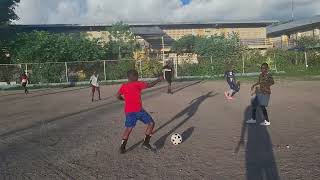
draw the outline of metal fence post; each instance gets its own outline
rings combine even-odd
[[[277,66],[276,58],[276,54],[274,52],[274,57],[275,69],[276,73],[278,73]]]
[[[211,67],[213,73],[214,68],[213,70],[213,60],[211,55],[210,57]]]
[[[305,53],[305,68],[308,69],[308,61],[307,52],[305,51],[304,55]]]
[[[107,80],[106,73],[106,61],[104,59],[103,63],[104,67],[104,80],[106,81]]]
[[[242,55],[242,72],[243,76],[245,72],[245,64],[244,59],[244,55]]]
[[[140,78],[143,78],[142,71],[142,62],[143,61],[139,60],[139,68],[140,74]]]
[[[179,64],[178,57],[180,56],[177,55],[175,66],[175,77],[178,78],[178,62]]]
[[[28,70],[27,63],[25,65],[25,72],[27,75]]]
[[[69,82],[68,77],[68,71],[67,66],[67,62],[65,62],[65,69],[66,81]]]

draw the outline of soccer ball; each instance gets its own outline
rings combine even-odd
[[[181,144],[182,142],[182,136],[180,134],[176,133],[172,135],[171,138],[171,142],[175,145]]]

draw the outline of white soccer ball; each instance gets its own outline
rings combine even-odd
[[[171,142],[175,145],[181,144],[182,142],[182,136],[180,134],[176,133],[172,135],[171,138]]]

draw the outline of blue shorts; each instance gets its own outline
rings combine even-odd
[[[142,121],[145,124],[149,124],[154,122],[152,118],[145,110],[141,110],[140,112],[136,112],[126,113],[126,116],[125,127],[130,128],[131,128],[135,127],[138,120]]]

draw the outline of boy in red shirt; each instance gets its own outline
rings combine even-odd
[[[145,134],[146,135],[142,146],[149,150],[154,150],[150,144],[150,140],[155,124],[152,118],[142,107],[141,92],[144,89],[152,87],[161,81],[164,78],[161,76],[156,80],[150,83],[143,82],[138,80],[138,72],[135,70],[130,70],[127,72],[128,82],[123,84],[122,85],[117,94],[117,99],[125,101],[125,111],[126,117],[125,126],[125,130],[123,134],[122,141],[120,149],[121,154],[125,153],[126,149],[126,145],[130,134],[135,126],[138,119],[148,126],[147,127]]]

